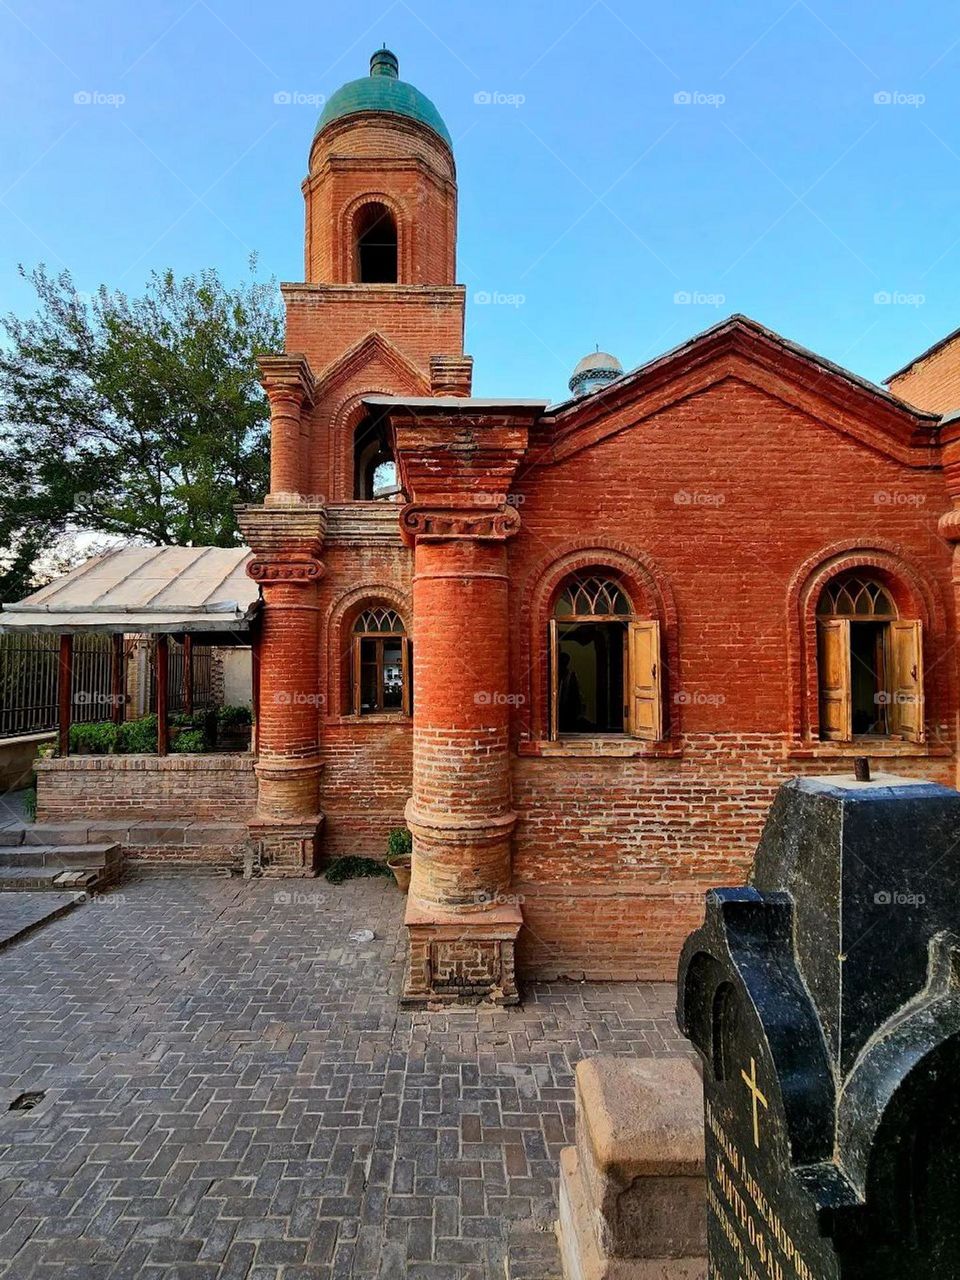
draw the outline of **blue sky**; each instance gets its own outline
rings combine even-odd
[[[17,276],[17,262],[70,268],[80,291],[105,283],[137,290],[152,268],[218,268],[229,281],[242,277],[250,250],[258,251],[262,276],[302,278],[302,180],[320,97],[366,72],[370,52],[384,40],[400,57],[401,74],[435,100],[454,138],[460,189],[459,279],[468,287],[467,349],[475,358],[475,392],[562,397],[575,360],[599,343],[631,368],[738,310],[870,378],[880,379],[960,324],[960,23],[954,3],[869,4],[862,0],[700,0],[648,6],[621,0],[415,0],[253,4],[216,1],[0,0],[2,172],[0,176],[0,309],[28,311],[32,294]],[[475,306],[478,292],[501,300]]]

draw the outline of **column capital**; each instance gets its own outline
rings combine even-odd
[[[263,354],[257,358],[261,373],[261,384],[272,404],[283,399],[295,400],[298,407],[313,405],[315,394],[315,380],[306,356],[300,353]]]
[[[413,545],[417,542],[436,542],[450,540],[479,541],[504,541],[519,532],[521,521],[516,507],[506,503],[506,495],[490,495],[494,498],[503,497],[503,501],[451,504],[436,503],[426,504],[411,503],[402,508],[400,515],[401,536],[407,545]]]
[[[247,504],[236,507],[238,523],[255,556],[247,565],[247,575],[260,584],[278,583],[308,585],[322,578],[324,568],[319,558],[326,530],[326,506],[322,503],[289,501],[281,505],[261,505]]]

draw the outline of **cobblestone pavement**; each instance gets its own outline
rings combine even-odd
[[[0,1278],[238,1280],[305,1280],[316,1277],[551,1277],[560,1274],[553,1225],[558,1154],[573,1134],[572,1066],[583,1056],[600,1052],[658,1054],[679,1051],[670,987],[648,984],[547,984],[528,987],[522,1008],[433,1013],[400,1011],[402,901],[391,882],[251,882],[199,875],[138,878],[41,929],[0,955]],[[47,1091],[33,1110],[7,1110],[20,1093]],[[357,927],[375,930],[374,942],[355,944],[346,936]]]

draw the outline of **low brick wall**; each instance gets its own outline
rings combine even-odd
[[[39,760],[36,766],[38,785],[37,821],[41,823],[90,823],[90,838],[119,840],[129,858],[231,865],[242,857],[239,849],[246,837],[245,823],[253,816],[256,799],[256,781],[252,754],[180,755],[80,756]]]

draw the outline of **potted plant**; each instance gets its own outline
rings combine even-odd
[[[217,741],[218,749],[228,751],[245,751],[249,749],[251,736],[252,712],[250,706],[238,705],[226,705],[217,709],[216,715],[217,723]]]
[[[408,892],[411,878],[412,856],[412,835],[406,827],[392,829],[388,838],[388,855],[386,861],[396,880],[399,889],[404,893]]]

